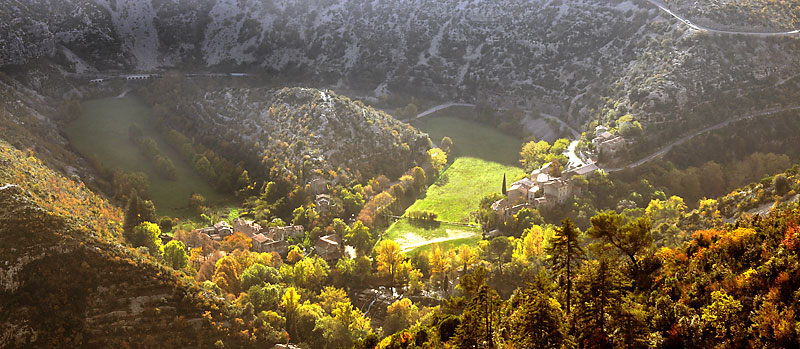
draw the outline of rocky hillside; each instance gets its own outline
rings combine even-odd
[[[786,1],[782,2],[763,0],[751,0],[739,1],[721,0],[699,1],[677,0],[665,0],[664,3],[677,12],[685,14],[691,21],[718,28],[753,30],[767,32],[789,31],[799,29],[800,23],[800,4],[796,1]]]
[[[169,125],[194,136],[218,153],[230,158],[254,164],[272,178],[305,183],[317,177],[348,183],[351,179],[366,180],[380,174],[396,177],[422,161],[431,144],[428,136],[382,112],[329,91],[306,88],[225,88],[193,93],[185,92],[179,96],[158,93],[171,83],[165,79],[155,83],[148,97],[159,111],[162,106],[170,111],[159,116],[166,118]]]
[[[20,153],[3,144],[0,150],[0,294],[0,347],[169,347],[210,346],[219,340],[236,347],[255,345],[256,341],[268,346],[272,342],[255,334],[241,335],[243,323],[234,321],[224,302],[178,274],[118,242],[114,226],[119,227],[120,212],[86,189],[52,172],[32,157],[21,157]]]
[[[575,126],[596,119],[612,123],[621,115],[632,113],[649,125],[681,119],[704,103],[730,105],[730,94],[755,91],[768,95],[784,96],[793,87],[776,83],[796,73],[798,45],[794,37],[754,38],[697,31],[647,1],[544,0],[460,1],[301,1],[133,1],[62,1],[55,4],[42,0],[5,2],[3,8],[0,66],[29,63],[41,57],[48,57],[70,72],[153,70],[160,67],[176,67],[181,69],[268,72],[318,86],[343,86],[380,95],[396,92],[417,94],[444,99],[487,100],[502,106],[535,106],[568,117]],[[765,4],[779,23],[793,22],[793,1]],[[686,3],[679,10],[712,12],[703,3]],[[764,17],[758,7],[741,6],[742,11]],[[754,23],[754,31],[766,25]]]

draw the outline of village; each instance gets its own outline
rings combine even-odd
[[[305,228],[301,225],[297,225],[273,227],[263,227],[252,220],[239,217],[234,219],[231,224],[223,220],[211,226],[192,231],[204,235],[214,241],[220,242],[227,237],[237,233],[244,235],[252,241],[252,251],[262,253],[276,253],[286,258],[290,244],[300,242],[305,236]],[[314,245],[314,253],[327,262],[335,261],[341,257],[343,248],[341,237],[336,234],[330,234],[318,238]],[[320,178],[316,178],[308,183],[311,192],[315,197],[314,203],[318,212],[327,212],[333,204],[330,195],[325,193],[328,189],[329,181]],[[162,235],[162,239],[169,238]]]
[[[595,151],[591,153],[589,162],[562,171],[560,165],[549,162],[534,171],[528,176],[511,184],[509,188],[504,190],[507,197],[494,202],[491,207],[504,221],[511,217],[524,208],[547,209],[563,204],[569,199],[581,194],[583,188],[575,183],[574,176],[581,176],[585,179],[590,177],[603,170],[596,165],[597,159],[601,157],[605,160],[615,159],[628,144],[628,140],[621,136],[612,134],[607,127],[601,125],[596,127],[592,141]]]

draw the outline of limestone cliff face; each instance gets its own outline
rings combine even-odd
[[[790,89],[775,83],[796,73],[798,45],[793,37],[755,38],[697,32],[646,1],[544,0],[458,1],[380,0],[292,1],[111,0],[63,1],[4,1],[0,7],[0,67],[15,69],[45,56],[65,71],[78,73],[150,71],[158,68],[266,72],[316,86],[348,87],[380,96],[392,92],[411,92],[444,99],[487,100],[502,107],[539,107],[552,113],[562,113],[576,125],[620,115],[629,112],[653,122],[671,122],[702,103],[719,99],[721,93],[735,94],[737,90],[763,90],[766,95],[783,94]],[[796,5],[769,4],[774,13],[783,5],[789,14]],[[734,14],[758,10],[741,7]],[[769,25],[761,21],[752,25],[759,28]]]

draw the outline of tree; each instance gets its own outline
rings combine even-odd
[[[379,272],[389,276],[390,281],[389,285],[394,288],[395,282],[395,278],[398,268],[405,258],[405,255],[398,244],[390,240],[383,240],[376,249],[378,269]]]
[[[470,300],[462,315],[462,320],[456,331],[453,341],[455,348],[494,348],[492,336],[495,327],[498,323],[498,316],[502,302],[496,292],[488,286],[484,285],[479,288],[476,296]]]
[[[579,339],[589,347],[611,346],[609,335],[612,331],[608,330],[607,318],[616,318],[622,313],[621,308],[623,292],[623,288],[627,286],[619,269],[614,267],[608,260],[602,258],[598,260],[593,260],[586,263],[583,267],[576,283],[578,297],[577,316],[579,327]]]
[[[441,290],[447,292],[449,285],[448,274],[450,270],[450,266],[439,244],[434,244],[429,255],[429,262],[431,274],[430,279],[431,283],[438,286]]]
[[[326,313],[331,314],[336,307],[337,307],[339,303],[349,303],[350,301],[348,297],[346,292],[342,289],[330,286],[326,286],[320,293],[319,298],[319,303],[322,308]]]
[[[541,167],[545,162],[546,157],[550,148],[550,144],[545,141],[540,141],[538,142],[532,141],[524,144],[520,153],[521,158],[520,162],[527,173],[537,168]]]
[[[504,172],[503,178],[502,187],[501,191],[502,195],[507,195],[507,188],[506,179],[506,175]]]
[[[701,309],[703,322],[714,328],[717,339],[730,339],[731,335],[744,330],[740,320],[738,319],[738,315],[742,310],[742,304],[732,296],[728,295],[725,291],[713,291],[711,295],[712,304],[706,306]]]
[[[233,256],[229,255],[221,258],[216,262],[214,273],[212,280],[215,284],[228,293],[234,294],[238,294],[240,289],[239,274],[242,267]]]
[[[356,341],[367,336],[370,332],[370,322],[369,318],[364,317],[363,313],[349,302],[345,303],[339,303],[329,316],[325,316],[317,320],[314,332],[320,332],[323,342],[316,347],[337,348],[351,348]]]
[[[123,225],[123,229],[128,232],[129,232],[135,227],[144,222],[157,222],[155,211],[155,208],[152,202],[147,200],[142,200],[138,195],[138,194],[135,188],[131,192],[126,209]]]
[[[418,166],[415,166],[412,171],[414,182],[416,188],[421,191],[425,186],[427,182],[426,174],[425,173],[424,169]]]
[[[297,309],[300,304],[300,296],[294,287],[288,287],[285,292],[281,299],[281,303],[280,305],[283,310],[286,317],[286,330],[289,334],[291,338],[296,338],[295,324],[296,320],[295,318]]]
[[[447,164],[448,160],[447,154],[442,150],[438,148],[432,148],[427,151],[427,155],[433,168],[436,173],[441,173],[441,172]]]
[[[198,215],[202,214],[205,206],[206,201],[205,197],[200,194],[194,193],[190,195],[189,201],[189,205],[190,209]]]
[[[266,283],[273,284],[280,281],[280,276],[277,269],[258,263],[254,263],[243,271],[240,277],[241,286],[243,290],[247,290],[254,286],[263,287]]]
[[[548,255],[547,260],[553,271],[559,278],[559,284],[565,288],[565,311],[568,317],[571,309],[572,285],[572,281],[577,267],[584,253],[580,246],[580,242],[578,237],[580,233],[579,229],[567,218],[562,221],[562,226],[556,229],[551,241],[550,246],[545,250]]]
[[[779,174],[774,177],[772,184],[775,191],[778,195],[783,195],[787,193],[791,188],[790,183],[785,174]]]
[[[530,285],[526,289],[514,295],[509,301],[509,314],[505,317],[504,326],[508,333],[508,343],[517,348],[562,348],[568,339],[563,310],[557,300],[551,297],[550,292],[534,285]]]
[[[440,143],[440,147],[449,155],[452,149],[453,143],[450,137],[446,136],[444,136],[441,141]]]
[[[383,327],[385,335],[392,334],[400,330],[410,327],[414,322],[414,318],[418,310],[416,305],[414,305],[412,301],[407,298],[403,298],[396,301],[387,307],[386,312],[386,316]]]
[[[353,246],[356,250],[359,256],[362,256],[367,254],[371,246],[373,240],[368,227],[366,226],[359,220],[354,223],[352,227],[348,227],[344,236],[344,242],[348,245]]]
[[[182,241],[172,240],[165,245],[163,255],[164,263],[169,266],[176,270],[180,270],[186,267],[188,263],[188,257],[186,251],[186,247]]]
[[[649,218],[644,216],[629,222],[623,226],[624,217],[613,211],[604,211],[591,218],[591,228],[586,232],[594,238],[600,239],[616,248],[625,256],[629,259],[632,275],[636,278],[639,274],[641,268],[640,261],[641,254],[649,250],[653,245],[653,241],[650,234],[651,226]]]
[[[162,241],[160,237],[161,233],[160,228],[156,224],[149,222],[143,222],[132,229],[130,233],[126,234],[126,238],[131,245],[135,247],[147,247],[151,254],[155,254],[160,252],[159,250]]]

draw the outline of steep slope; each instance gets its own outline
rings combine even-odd
[[[178,96],[160,91],[171,91],[167,79],[155,83],[156,87],[149,89],[148,98],[156,105],[167,108],[167,123],[196,137],[216,151],[229,157],[243,156],[242,160],[254,164],[270,177],[305,183],[318,176],[346,183],[353,179],[368,179],[379,174],[398,176],[423,159],[425,151],[432,145],[428,136],[382,112],[328,91],[305,88],[268,89],[264,88],[227,88]]]
[[[738,106],[736,97],[745,94],[776,97],[768,103],[789,99],[797,85],[777,83],[796,74],[799,46],[794,36],[752,37],[700,32],[647,1],[542,0],[464,1],[451,0],[434,2],[413,0],[364,2],[352,0],[306,2],[282,1],[74,1],[6,1],[0,26],[1,66],[29,63],[47,56],[69,72],[88,73],[113,69],[131,72],[171,66],[183,69],[267,72],[316,86],[336,85],[380,95],[399,92],[443,99],[488,100],[499,106],[536,107],[561,115],[575,125],[586,125],[595,118],[613,126],[618,117],[631,112],[662,139],[670,136],[662,125],[706,124],[708,118],[722,117],[701,108]],[[713,13],[732,18],[716,8],[731,7],[744,14],[740,17],[774,18],[775,25],[745,18],[739,27],[752,26],[752,31],[764,27],[785,28],[795,21],[797,1],[777,3],[711,4],[680,2],[674,11]],[[746,107],[762,108],[755,95]]]
[[[274,342],[251,328],[252,335],[239,332],[248,329],[243,323],[235,321],[225,302],[195,285],[192,281],[129,248],[122,246],[115,237],[118,227],[119,211],[86,189],[52,172],[32,157],[26,157],[2,143],[0,175],[0,347],[64,347],[123,347],[127,346],[158,347],[212,346],[217,339],[234,346],[270,345]],[[9,181],[20,184],[5,184]]]
[[[0,185],[16,185],[25,190],[33,201],[39,206],[56,215],[67,217],[74,224],[81,227],[96,236],[111,238],[119,237],[121,232],[122,216],[121,210],[107,201],[104,197],[96,194],[86,187],[82,182],[68,179],[57,173],[46,166],[31,153],[26,154],[16,149],[0,139]]]

